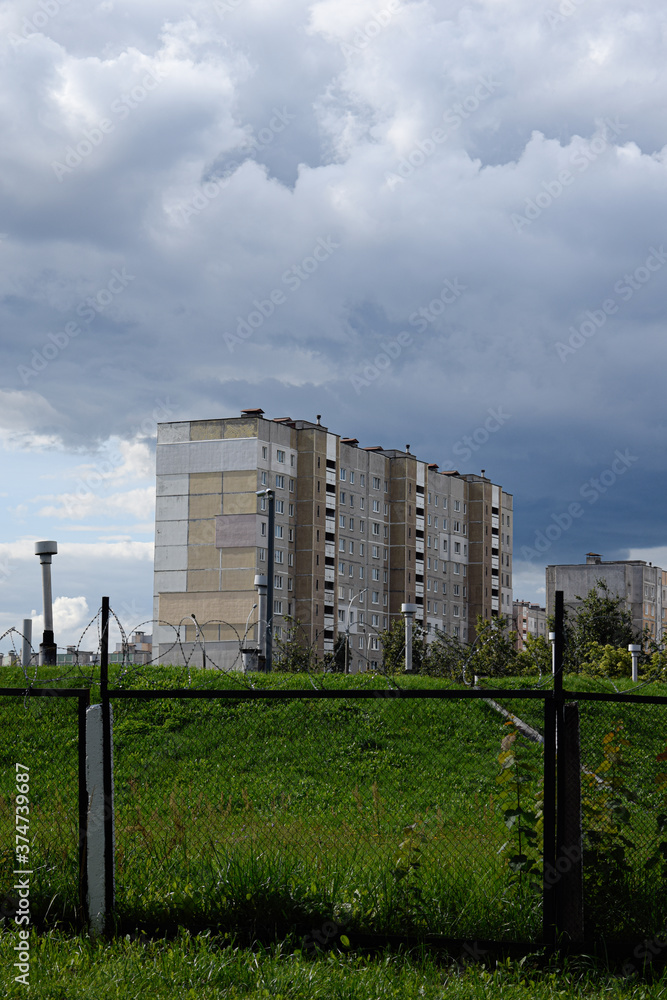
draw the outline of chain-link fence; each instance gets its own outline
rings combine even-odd
[[[664,933],[667,917],[667,699],[634,703],[616,698],[612,700],[582,700],[579,704],[581,723],[581,804],[583,833],[584,917],[587,937],[640,939]]]
[[[139,697],[135,691],[114,699],[114,747],[117,915],[125,922],[212,924],[228,930],[264,935],[306,929],[330,921],[350,932],[537,941],[541,933],[541,886],[534,871],[507,863],[528,845],[537,867],[539,831],[529,830],[526,821],[508,825],[506,814],[524,800],[526,814],[539,807],[541,744],[527,740],[521,755],[521,780],[498,781],[509,772],[501,760],[508,721],[480,697],[463,700],[432,692],[347,691],[199,693],[198,698]]]
[[[85,789],[84,726],[88,691],[38,688],[24,692],[2,688],[0,692],[0,919],[11,920],[28,915],[30,924],[53,926],[59,923],[80,924],[84,921],[86,884],[85,857],[86,796]]]

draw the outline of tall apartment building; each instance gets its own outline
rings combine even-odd
[[[651,635],[659,642],[667,635],[667,572],[642,560],[614,561],[605,562],[598,553],[586,553],[586,564],[551,565],[546,568],[547,607],[549,614],[553,613],[556,590],[563,590],[565,605],[574,608],[579,604],[577,597],[584,598],[599,580],[604,580],[612,594],[622,597],[624,606],[631,613],[634,626],[639,633],[647,626]]]
[[[525,639],[530,635],[536,638],[540,637],[547,639],[548,635],[547,626],[547,609],[537,604],[526,601],[514,601],[512,614],[513,622],[513,630],[517,632],[516,649],[521,652],[524,648]]]
[[[319,423],[288,418],[266,419],[261,409],[251,409],[234,418],[163,423],[158,426],[155,572],[154,653],[178,663],[180,650],[173,648],[175,625],[181,625],[187,653],[197,634],[192,615],[202,627],[208,657],[226,669],[238,662],[239,636],[249,646],[257,643],[255,575],[274,574],[273,633],[279,639],[286,615],[301,622],[304,636],[320,656],[333,649],[338,633],[349,633],[351,670],[375,668],[383,657],[378,636],[400,613],[403,602],[418,605],[417,618],[432,635],[437,627],[471,642],[476,616],[512,615],[512,496],[483,476],[443,472],[406,451],[360,446],[356,438],[341,437]],[[266,497],[256,495],[267,487],[275,492],[275,563],[268,567],[268,514]]]

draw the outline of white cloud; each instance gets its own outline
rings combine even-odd
[[[89,517],[100,517],[105,515],[116,517],[120,514],[130,514],[139,520],[147,518],[154,512],[155,502],[155,486],[104,495],[100,495],[84,487],[80,493],[68,493],[40,499],[51,499],[57,501],[57,503],[41,507],[37,512],[39,516],[68,520],[79,521]]]
[[[74,597],[59,596],[54,599],[53,606],[53,618],[54,634],[60,637],[64,633],[70,634],[86,624],[90,621],[91,616],[86,598],[82,596]],[[33,635],[38,641],[33,640],[33,646],[36,647],[44,628],[44,616],[33,611],[32,615],[33,625]]]

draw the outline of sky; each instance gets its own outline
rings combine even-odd
[[[58,540],[53,566],[56,641],[76,644],[105,594],[126,629],[151,618],[156,422],[239,415],[241,408],[262,407],[268,415],[314,420],[365,445],[404,448],[441,467],[485,474],[514,496],[514,597],[544,603],[544,565],[581,561],[591,549],[607,559],[642,558],[667,567],[664,497],[667,481],[664,313],[667,272],[666,8],[654,0],[424,0],[130,0],[5,0],[0,9],[0,457],[0,633],[32,615],[40,630],[41,587],[35,540]],[[98,647],[94,625],[81,648]]]

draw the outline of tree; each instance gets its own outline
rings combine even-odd
[[[518,673],[521,665],[517,662],[518,654],[516,648],[516,633],[510,629],[508,620],[500,615],[486,619],[478,614],[476,624],[476,635],[469,661],[468,671],[469,675],[490,676],[504,676]]]
[[[564,669],[578,672],[584,662],[590,661],[591,655],[601,647],[611,646],[615,649],[627,649],[628,644],[641,643],[642,638],[633,625],[631,613],[623,607],[623,598],[618,595],[613,595],[604,579],[599,579],[584,599],[578,595],[576,599],[582,603],[576,608],[566,610],[564,626],[565,640]]]
[[[379,636],[383,651],[383,673],[399,673],[405,671],[405,625],[403,617],[393,619],[389,628],[381,632]],[[412,637],[412,671],[421,673],[427,653],[427,647],[425,631],[421,623],[413,620]]]

